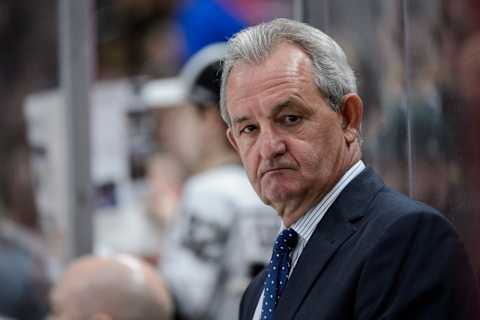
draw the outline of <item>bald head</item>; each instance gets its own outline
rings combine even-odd
[[[151,319],[162,320],[171,319],[172,309],[172,301],[165,284],[159,277],[153,268],[140,260],[129,256],[107,257],[90,257],[81,258],[70,265],[52,292],[51,299],[55,319],[81,320],[85,319],[108,320],[147,320]]]

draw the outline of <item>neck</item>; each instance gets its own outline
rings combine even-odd
[[[286,206],[282,208],[275,208],[281,217],[283,223],[285,227],[289,227],[305,215],[306,212],[310,209],[311,205],[309,204],[307,205],[301,205],[294,207],[290,207]]]
[[[317,193],[313,189],[308,191],[304,196],[299,199],[294,200],[283,203],[274,207],[280,216],[285,227],[289,227],[296,222],[306,214],[306,212],[319,203],[323,198],[333,187],[340,179],[341,175],[333,184],[324,190]]]
[[[280,216],[285,227],[289,227],[306,214],[306,212],[320,202],[328,192],[330,192],[350,168],[361,159],[361,152],[358,143],[351,148],[347,154],[348,156],[342,160],[337,161],[338,165],[337,169],[333,169],[338,173],[327,186],[324,190],[320,190],[320,192],[314,190],[310,190],[299,200],[295,201],[291,201],[273,206]]]

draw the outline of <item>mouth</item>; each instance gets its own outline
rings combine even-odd
[[[273,168],[263,171],[260,176],[263,177],[268,174],[274,173],[286,170],[292,170],[291,168],[287,167],[280,167],[278,168]]]

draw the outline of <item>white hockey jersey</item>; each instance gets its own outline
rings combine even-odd
[[[162,259],[162,270],[178,302],[179,308],[192,319],[219,319],[226,320],[238,318],[238,307],[242,293],[251,279],[269,261],[273,241],[280,227],[280,222],[275,211],[262,203],[250,184],[243,168],[239,165],[225,165],[191,177],[185,184],[183,197],[179,209],[178,220]]]

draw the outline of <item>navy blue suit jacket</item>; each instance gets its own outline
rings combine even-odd
[[[301,320],[394,319],[410,320],[415,319],[480,319],[479,314],[477,282],[463,247],[450,223],[436,210],[389,189],[371,169],[367,168],[348,185],[332,205],[317,227],[301,255],[275,311],[275,320],[297,319]],[[264,270],[250,284],[243,296],[240,309],[240,320],[251,320],[263,288]]]

